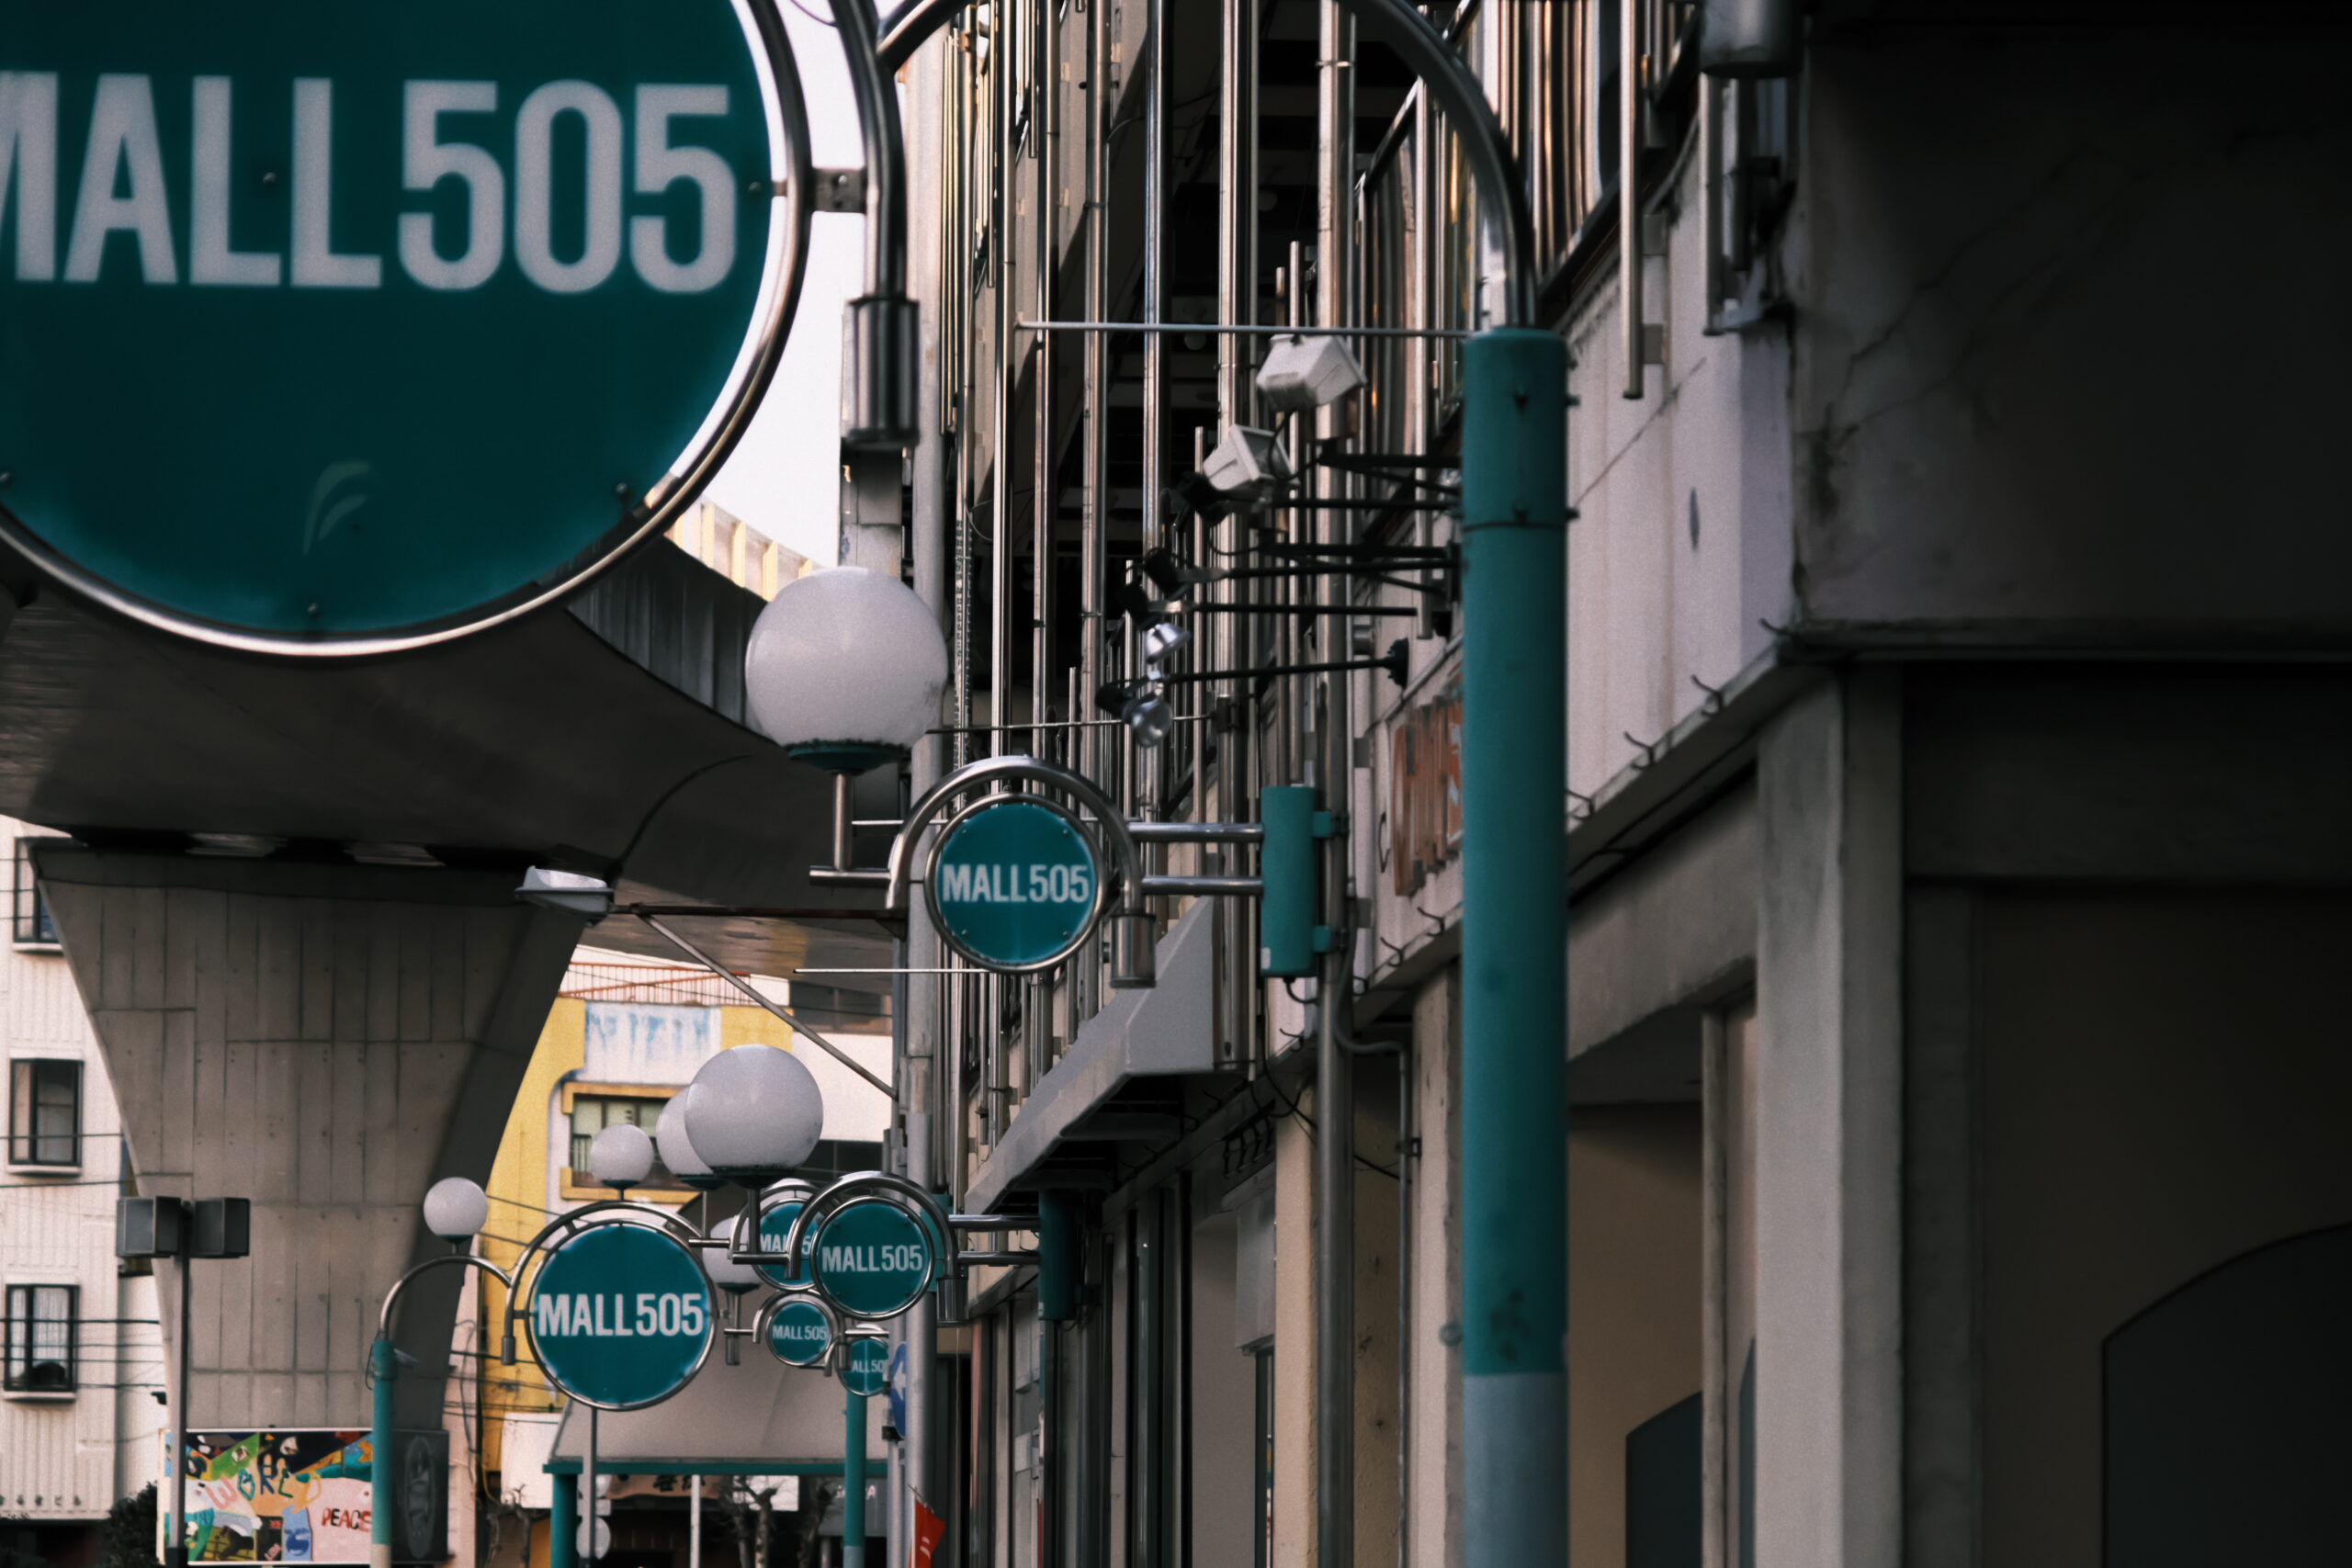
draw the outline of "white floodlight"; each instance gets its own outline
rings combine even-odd
[[[1246,426],[1228,426],[1200,471],[1206,481],[1221,494],[1247,501],[1269,500],[1291,480],[1293,473],[1286,455],[1272,432]]]
[[[609,914],[614,903],[614,890],[607,882],[593,876],[539,867],[530,867],[516,892],[517,898],[541,906],[564,910],[594,921]]]
[[[1269,352],[1254,380],[1268,407],[1278,412],[1303,412],[1332,404],[1365,385],[1366,377],[1356,358],[1340,339],[1330,335],[1278,338]]]
[[[1163,742],[1174,721],[1173,710],[1166,696],[1164,688],[1158,680],[1139,680],[1133,684],[1122,708],[1121,716],[1130,728],[1137,745],[1147,749],[1155,748]]]
[[[685,1131],[686,1105],[695,1091],[691,1084],[666,1103],[657,1121],[654,1140],[663,1166],[683,1184],[696,1190],[712,1190],[727,1185],[726,1179],[715,1174],[695,1150]]]
[[[821,1134],[823,1113],[821,1093],[806,1066],[789,1052],[767,1044],[746,1044],[719,1052],[697,1072],[684,1118],[691,1145],[716,1174],[754,1190],[779,1179],[806,1161]]]
[[[858,773],[904,758],[938,719],[939,703],[948,674],[947,652],[935,613],[895,577],[851,567],[812,572],[786,584],[759,616],[751,634],[744,665],[748,705],[756,726],[799,760],[842,773]]]
[[[624,1123],[606,1127],[594,1135],[589,1149],[589,1168],[598,1185],[622,1190],[643,1182],[650,1173],[655,1156],[653,1142],[639,1126]]]
[[[481,1232],[488,1218],[488,1198],[477,1182],[458,1176],[440,1179],[430,1188],[422,1205],[425,1226],[432,1235],[453,1243],[466,1242]]]
[[[715,1248],[700,1249],[706,1272],[715,1286],[733,1295],[740,1295],[763,1283],[754,1267],[734,1262],[725,1250]],[[714,1222],[708,1233],[714,1238],[731,1241],[735,1232],[736,1217],[731,1216]],[[755,1230],[754,1246],[759,1245]]]
[[[1140,639],[1142,656],[1147,665],[1155,670],[1170,655],[1185,646],[1190,640],[1189,631],[1172,622],[1161,622],[1146,628]]]

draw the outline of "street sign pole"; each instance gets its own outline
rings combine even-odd
[[[865,1568],[865,1520],[867,1395],[852,1392],[845,1393],[845,1423],[842,1568]]]

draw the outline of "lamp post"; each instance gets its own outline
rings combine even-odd
[[[427,1192],[422,1209],[427,1230],[453,1246],[450,1255],[430,1258],[405,1271],[388,1292],[379,1313],[379,1331],[371,1348],[370,1369],[374,1382],[370,1449],[371,1506],[370,1568],[391,1568],[394,1555],[392,1528],[394,1510],[392,1460],[399,1356],[392,1340],[393,1316],[403,1292],[413,1280],[435,1267],[478,1268],[496,1277],[512,1291],[513,1280],[506,1272],[468,1250],[488,1218],[487,1198],[481,1186],[466,1178],[453,1177],[437,1181]]]
[[[240,1197],[194,1201],[160,1197],[119,1199],[117,1214],[117,1256],[123,1258],[175,1258],[179,1286],[177,1341],[175,1347],[170,1403],[173,1436],[171,1451],[172,1484],[166,1506],[168,1532],[163,1556],[167,1568],[187,1568],[186,1497],[187,1472],[192,1259],[244,1258],[250,1251],[250,1201]]]

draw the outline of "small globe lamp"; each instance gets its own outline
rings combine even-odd
[[[767,1044],[745,1044],[719,1052],[696,1073],[684,1116],[687,1137],[713,1172],[755,1192],[793,1171],[808,1159],[822,1133],[822,1096],[808,1067],[789,1052]]]
[[[476,1182],[459,1176],[440,1179],[429,1189],[421,1208],[427,1231],[460,1249],[468,1246],[488,1221],[488,1199],[482,1188]]]
[[[638,1126],[624,1123],[606,1127],[597,1134],[590,1145],[590,1169],[596,1182],[624,1195],[630,1187],[642,1183],[650,1176],[655,1155],[652,1140]]]
[[[715,1174],[695,1150],[685,1131],[686,1107],[694,1093],[692,1084],[667,1101],[657,1121],[654,1140],[662,1164],[683,1185],[698,1191],[713,1191],[727,1185],[727,1179]]]
[[[795,758],[842,775],[855,775],[903,759],[937,720],[940,697],[948,675],[947,651],[934,613],[894,576],[851,567],[813,571],[785,585],[759,615],[749,639],[745,669],[747,701],[755,725]]]

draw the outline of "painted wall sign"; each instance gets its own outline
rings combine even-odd
[[[804,225],[775,193],[799,104],[771,0],[419,0],[326,9],[298,0],[193,7],[172,0],[13,6],[0,38],[0,535],[58,577],[124,612],[207,639],[277,651],[365,650],[446,635],[537,602],[669,524],[731,445],[734,422],[714,415],[754,400],[766,378],[755,345],[784,331]]]
[[[797,1368],[816,1367],[824,1363],[831,1352],[835,1336],[831,1316],[820,1303],[803,1297],[783,1300],[770,1314],[767,1326],[767,1344],[772,1354],[786,1365]]]
[[[1393,892],[1399,897],[1409,897],[1460,853],[1462,830],[1460,738],[1461,730],[1461,686],[1458,673],[1433,694],[1398,716],[1391,729],[1387,857]]]
[[[534,1353],[548,1378],[561,1392],[605,1409],[632,1409],[658,1403],[682,1389],[699,1369],[714,1340],[712,1300],[705,1273],[687,1249],[663,1232],[627,1223],[587,1226],[554,1250],[535,1278],[527,1320]]]
[[[940,838],[928,879],[928,896],[935,925],[949,943],[978,964],[1015,973],[1049,967],[1082,946],[1102,905],[1102,861],[1091,837],[1069,812],[1054,804],[1030,797],[1001,797],[952,820]]]
[[[364,1564],[369,1562],[373,1515],[373,1455],[369,1433],[361,1430],[284,1429],[190,1433],[186,1474],[188,1560],[193,1563],[255,1563]],[[442,1432],[396,1433],[394,1496],[400,1510],[393,1535],[397,1562],[437,1562],[447,1556],[447,1437]],[[158,1507],[158,1532],[167,1529],[168,1507]],[[163,1450],[168,1471],[169,1434]]]
[[[863,1337],[850,1339],[838,1373],[844,1389],[849,1393],[869,1396],[882,1392],[887,1384],[889,1348],[886,1339]]]
[[[812,1278],[820,1292],[845,1315],[864,1319],[888,1318],[910,1309],[932,1286],[940,1258],[928,1226],[890,1203],[865,1199],[846,1204],[826,1220],[811,1247]]]

